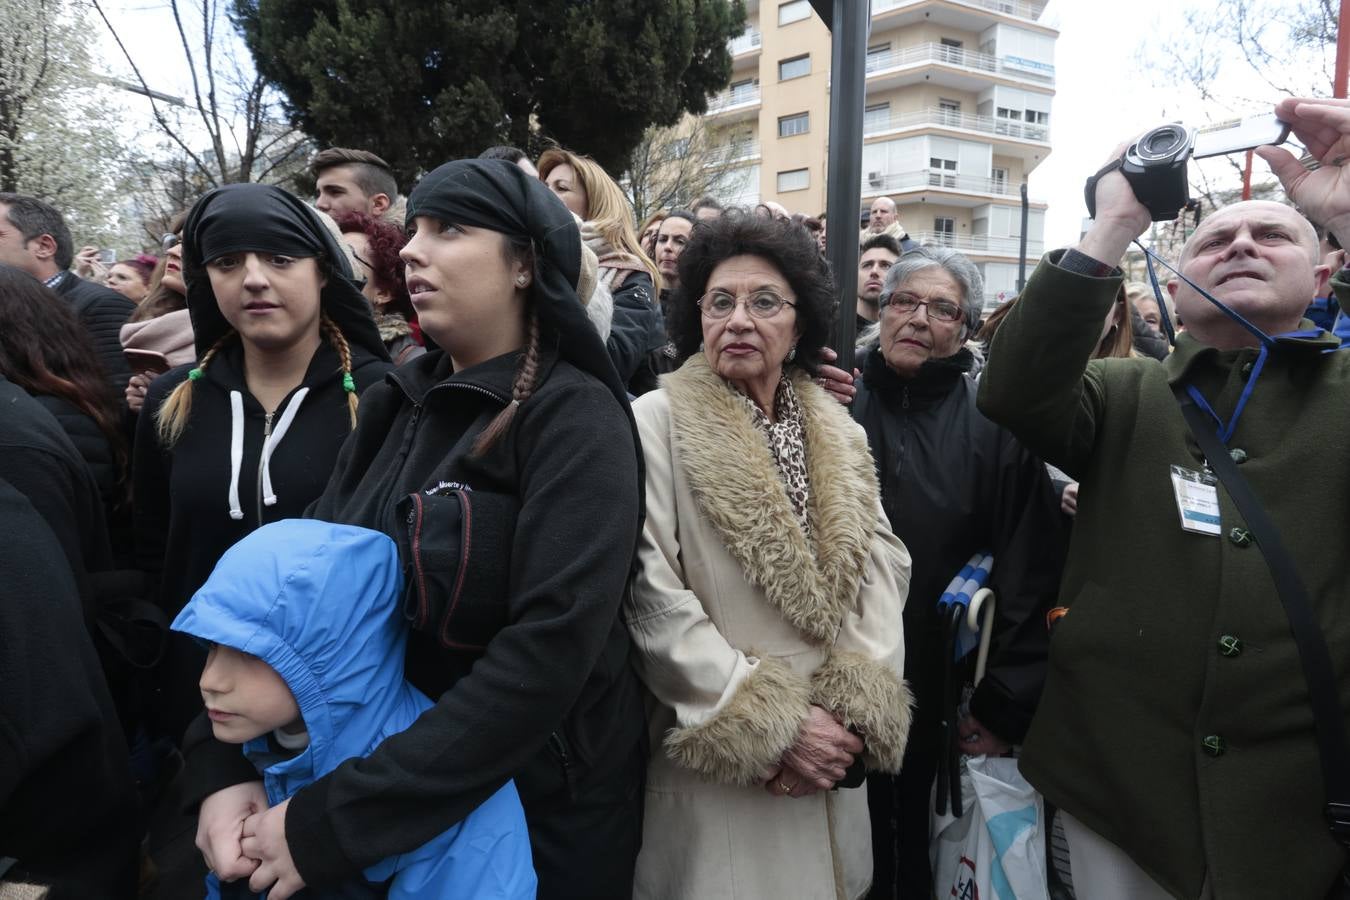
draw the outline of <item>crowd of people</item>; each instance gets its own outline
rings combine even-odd
[[[1015,755],[1069,849],[1069,866],[1047,866],[1047,897],[1344,897],[1350,797],[1336,794],[1350,698],[1346,533],[1350,488],[1335,461],[1350,444],[1350,362],[1335,334],[1350,289],[1338,243],[1350,238],[1350,103],[1287,100],[1276,108],[1321,166],[1261,148],[1294,205],[1241,202],[1207,217],[1187,242],[1165,296],[1123,279],[1117,263],[1151,218],[1119,171],[1097,179],[1097,218],[1076,248],[1046,254],[1020,295],[987,315],[980,267],[951,247],[915,243],[885,196],[861,209],[856,299],[839,297],[825,251],[827,220],[768,202],[743,210],[709,197],[638,220],[617,181],[587,156],[554,146],[536,159],[508,146],[436,167],[403,194],[385,162],[369,151],[333,148],[314,157],[312,201],[267,184],[213,188],[172,221],[153,255],[76,251],[61,212],[38,198],[0,192],[0,864],[0,898],[252,897],[903,898],[946,896],[930,858],[934,790],[964,757]],[[973,554],[991,554],[996,607],[987,664],[954,654],[940,599]],[[830,339],[841,310],[857,314],[857,370],[838,370]],[[1271,521],[1261,520],[1209,445],[1213,439],[1250,480]],[[1329,665],[1316,670],[1307,630],[1291,638],[1294,583]]]

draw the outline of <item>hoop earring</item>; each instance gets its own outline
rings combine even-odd
[[[790,348],[785,358],[785,362],[791,363],[795,359],[796,353],[797,348],[795,344]]]

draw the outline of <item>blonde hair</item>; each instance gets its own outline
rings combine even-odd
[[[571,166],[587,195],[587,218],[614,250],[630,254],[639,260],[652,279],[654,287],[659,291],[661,284],[659,272],[655,264],[642,249],[634,228],[634,215],[632,207],[620,187],[598,163],[588,157],[578,155],[559,147],[552,147],[545,151],[537,162],[540,180],[545,181],[549,173],[559,165],[566,164]]]
[[[1101,341],[1093,355],[1092,359],[1117,358],[1128,358],[1136,355],[1133,344],[1132,304],[1125,285],[1123,282],[1118,291],[1115,302],[1121,306],[1121,313],[1118,321]]]
[[[181,437],[188,424],[192,405],[193,384],[202,377],[205,370],[222,348],[238,337],[238,333],[231,328],[213,344],[189,374],[165,399],[156,413],[156,430],[161,446],[166,449],[173,447]],[[347,401],[351,429],[355,430],[357,421],[358,399],[352,374],[351,350],[345,336],[335,322],[323,312],[320,318],[321,333],[339,356],[342,381]]]

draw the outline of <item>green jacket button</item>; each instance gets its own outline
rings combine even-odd
[[[1222,635],[1218,641],[1218,648],[1221,655],[1227,657],[1234,657],[1239,655],[1242,651],[1242,642],[1238,637],[1231,635]]]
[[[1202,745],[1206,753],[1212,757],[1218,757],[1224,754],[1226,750],[1226,742],[1220,735],[1209,735],[1202,739]]]
[[[1251,533],[1244,528],[1236,527],[1230,530],[1229,537],[1230,541],[1238,547],[1243,548],[1247,547],[1252,544],[1254,539]]]
[[[1230,450],[1230,456],[1234,463],[1240,465],[1244,463],[1248,460],[1248,455],[1245,450],[1238,448],[1234,448]]]

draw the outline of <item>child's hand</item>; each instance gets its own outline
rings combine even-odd
[[[238,784],[209,795],[201,804],[195,843],[203,855],[207,866],[223,883],[251,876],[259,864],[241,851],[242,827],[245,819],[267,809],[268,801],[261,780]]]
[[[269,900],[286,900],[305,887],[291,856],[285,834],[285,815],[289,803],[289,798],[280,804],[248,818],[244,821],[241,848],[245,855],[260,862],[249,880],[249,889],[256,892],[266,891]]]

